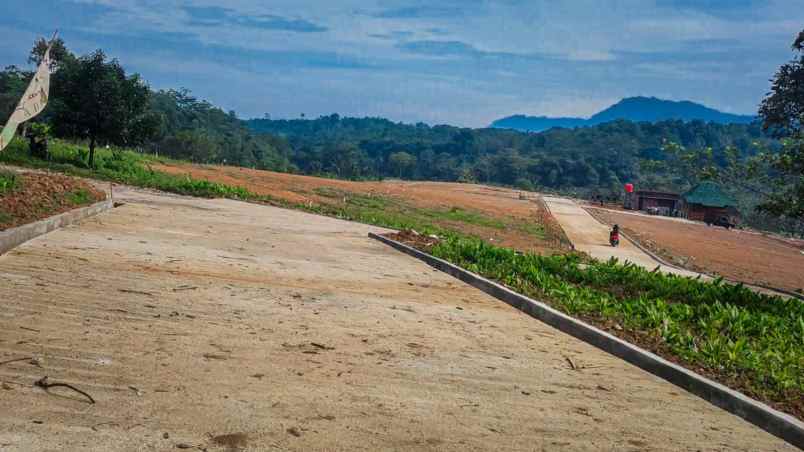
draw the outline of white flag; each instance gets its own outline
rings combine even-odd
[[[28,87],[20,100],[17,107],[6,124],[0,136],[0,151],[2,151],[11,141],[16,133],[17,127],[22,123],[38,115],[45,107],[47,103],[49,95],[50,77],[50,53],[52,42],[51,42],[38,69]]]

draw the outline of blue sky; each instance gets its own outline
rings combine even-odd
[[[275,118],[313,117],[332,113],[353,116],[381,116],[400,121],[483,126],[500,117],[516,113],[557,116],[588,116],[623,97],[640,95],[693,100],[728,112],[753,114],[778,66],[791,58],[790,43],[804,26],[804,0],[540,0],[182,0],[5,0],[0,22],[0,65],[23,65],[34,39],[58,29],[70,48],[81,54],[100,47],[121,61],[128,70],[141,73],[155,89],[184,87],[241,117],[261,117],[268,112]]]

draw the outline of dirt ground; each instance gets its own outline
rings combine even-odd
[[[181,164],[177,165],[152,165],[152,169],[172,174],[189,174],[195,178],[244,187],[257,194],[270,196],[295,203],[313,203],[324,204],[333,202],[332,198],[319,195],[315,190],[327,187],[353,193],[381,195],[403,200],[417,207],[447,209],[456,207],[479,212],[494,218],[540,222],[543,215],[538,204],[534,200],[537,195],[504,188],[472,184],[394,181],[372,182],[360,182],[331,179],[226,166]],[[496,243],[516,249],[539,252],[553,252],[561,247],[549,240],[541,240],[513,228],[503,230],[463,224],[450,224],[445,226],[456,227],[464,232],[492,239]],[[521,199],[520,194],[527,198]]]
[[[786,451],[795,448],[684,391],[516,311],[505,304],[366,237],[372,227],[293,211],[226,200],[201,200],[127,190],[115,196],[124,206],[31,241],[0,258],[0,451],[113,450],[453,450]],[[46,392],[32,384],[47,374],[51,382],[70,384],[94,397],[95,405],[64,386]]]
[[[18,187],[6,193],[0,193],[0,231],[46,218],[85,205],[103,200],[106,196],[104,192],[81,180],[59,174],[28,171],[20,172],[6,170],[0,166],[0,170],[15,174],[18,179]],[[80,197],[70,196],[80,192]]]
[[[765,236],[754,231],[728,230],[718,227],[710,227],[699,223],[597,209],[590,209],[596,217],[610,224],[619,224],[628,235],[671,262],[694,271],[719,275],[731,280],[774,287],[794,291],[804,291],[804,246],[777,238]]]

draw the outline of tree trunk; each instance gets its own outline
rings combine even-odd
[[[33,135],[28,135],[27,137],[29,141],[29,154],[32,156],[36,156],[36,141]]]
[[[88,163],[89,168],[94,168],[94,158],[96,142],[94,136],[90,138],[89,152]]]

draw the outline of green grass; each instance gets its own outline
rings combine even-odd
[[[497,219],[488,217],[477,212],[464,210],[458,207],[453,207],[450,209],[422,211],[423,214],[435,220],[446,221],[451,221],[492,228],[501,230],[506,228],[506,223]]]
[[[245,189],[179,175],[171,175],[151,170],[149,165],[154,163],[169,162],[169,160],[127,150],[96,149],[94,170],[87,167],[87,149],[82,146],[58,140],[52,140],[49,147],[51,154],[51,161],[49,162],[30,156],[25,143],[20,140],[14,140],[0,156],[0,162],[35,168],[46,168],[72,175],[112,181],[135,186],[157,189],[174,193],[203,197],[220,197],[242,199],[254,199],[258,197]]]
[[[0,196],[10,193],[19,188],[21,181],[19,177],[15,173],[8,171],[0,170]],[[9,222],[13,219],[11,215],[1,210],[0,211],[0,224]]]
[[[0,195],[6,194],[11,192],[19,187],[21,183],[20,179],[15,173],[8,171],[4,171],[0,170]]]
[[[73,205],[81,205],[88,204],[93,201],[93,197],[89,191],[83,188],[79,188],[65,194],[65,198],[67,202]]]
[[[584,263],[575,255],[553,256],[521,254],[474,239],[449,237],[432,250],[433,254],[469,270],[501,282],[521,293],[542,298],[568,314],[619,324],[624,330],[644,335],[690,366],[703,367],[727,382],[735,383],[743,390],[760,398],[795,405],[801,411],[804,394],[804,304],[794,299],[787,300],[759,294],[740,285],[725,284],[721,281],[709,282],[649,271],[635,265],[593,261]]]
[[[370,224],[397,229],[414,229],[420,232],[443,234],[450,230],[459,235],[451,226],[460,224],[484,227],[498,230],[515,229],[543,240],[545,236],[544,228],[537,223],[514,220],[505,221],[485,215],[480,212],[455,207],[448,209],[430,209],[417,207],[399,199],[379,196],[354,193],[329,187],[319,187],[312,190],[318,195],[336,200],[340,203],[335,206],[319,206],[311,209],[315,212]],[[303,208],[311,210],[308,206]]]

